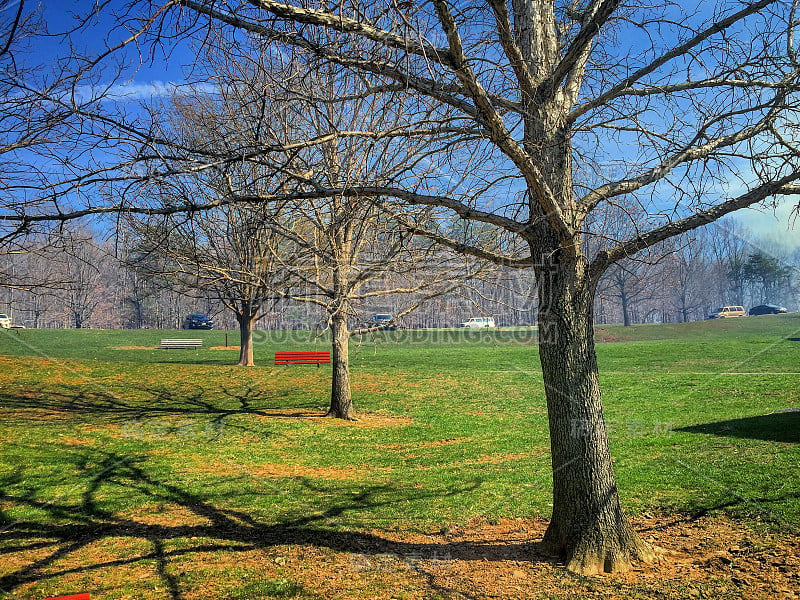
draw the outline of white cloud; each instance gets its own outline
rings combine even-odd
[[[121,84],[114,84],[106,88],[93,87],[82,90],[87,98],[102,95],[107,101],[130,102],[177,95],[200,94],[212,94],[217,92],[218,88],[212,84],[191,84],[155,80],[147,82],[141,82],[133,81]]]

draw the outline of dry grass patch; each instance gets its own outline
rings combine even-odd
[[[159,346],[146,346],[126,345],[121,346],[110,346],[109,349],[114,350],[154,350],[159,348]]]
[[[265,478],[302,477],[316,479],[347,480],[360,478],[366,473],[362,470],[351,468],[321,467],[315,467],[304,465],[273,463],[259,465],[257,468],[250,468],[246,471],[256,477]]]
[[[131,511],[127,512],[124,516],[139,524],[150,526],[173,527],[191,527],[211,525],[212,520],[201,515],[196,511],[185,506],[162,503],[151,503],[142,505]]]
[[[431,448],[445,446],[453,444],[469,442],[473,438],[447,438],[449,439],[434,440],[423,442],[404,443],[382,444],[375,446],[380,449],[393,450],[406,450],[422,448]]]
[[[313,411],[301,409],[269,409],[269,414],[263,415],[257,415],[253,417],[260,421],[279,420],[299,420],[305,422],[327,427],[364,428],[403,427],[413,423],[413,418],[394,416],[375,413],[358,413],[358,421],[347,421],[325,417],[324,409]]]

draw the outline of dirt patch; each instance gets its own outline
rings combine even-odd
[[[646,539],[665,550],[658,562],[652,565],[637,565],[628,573],[584,578],[571,575],[555,560],[538,554],[533,541],[541,539],[547,524],[542,520],[505,520],[495,525],[475,522],[465,527],[433,535],[371,532],[380,542],[359,552],[330,554],[308,547],[282,549],[283,568],[296,574],[306,586],[325,597],[360,598],[397,598],[396,590],[406,590],[402,598],[417,599],[436,597],[451,599],[526,598],[594,598],[601,599],[652,598],[703,598],[800,599],[800,536],[757,532],[738,522],[722,517],[688,520],[663,517],[636,521],[637,528]],[[313,567],[308,563],[309,553],[319,554],[320,563]]]
[[[231,350],[240,351],[240,346],[213,346],[208,349],[212,350]]]
[[[693,519],[660,516],[634,521],[642,537],[665,550],[654,565],[637,565],[627,573],[585,578],[568,573],[558,561],[538,553],[535,542],[541,539],[547,524],[543,519],[509,519],[494,523],[476,520],[463,526],[443,527],[428,533],[376,530],[366,532],[329,530],[324,524],[280,527],[263,526],[235,511],[206,514],[194,507],[154,502],[125,515],[123,523],[130,533],[68,547],[48,538],[27,538],[28,545],[9,550],[0,564],[0,574],[25,573],[39,560],[52,575],[41,575],[48,590],[86,590],[103,597],[136,600],[157,600],[164,597],[164,589],[172,589],[172,596],[193,600],[207,598],[268,597],[331,598],[354,600],[403,600],[574,599],[620,600],[624,599],[707,598],[761,600],[795,600],[800,597],[800,534],[756,529],[720,515]],[[14,597],[41,598],[48,594],[29,591],[39,584],[34,578],[14,587]]]
[[[368,394],[380,394],[385,393],[387,389],[391,389],[396,386],[397,382],[392,374],[384,374],[378,375],[367,373],[361,373],[351,381],[351,387],[353,392]]]
[[[326,426],[335,427],[378,428],[383,427],[402,427],[413,423],[413,419],[406,417],[390,416],[373,413],[358,413],[358,421],[348,421],[325,417],[325,408],[318,411],[312,411],[300,409],[276,409],[270,410],[269,414],[256,416],[260,420],[287,419],[300,420]]]
[[[372,413],[359,413],[358,418],[359,420],[351,424],[356,427],[363,428],[403,427],[413,423],[413,419],[406,417],[390,416]],[[336,421],[336,425],[346,425],[349,423],[336,419],[329,419],[329,421]]]
[[[153,350],[158,349],[158,346],[135,346],[114,346],[108,347],[112,350]]]
[[[363,476],[368,472],[354,468],[320,467],[299,464],[279,463],[260,463],[255,466],[244,467],[222,463],[192,465],[190,471],[194,473],[201,472],[218,475],[238,471],[242,474],[256,478],[276,479],[276,478],[299,477],[314,479],[345,480],[357,479]]]

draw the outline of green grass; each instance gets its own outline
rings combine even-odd
[[[434,531],[470,520],[549,515],[551,497],[545,404],[534,331],[521,329],[505,331],[387,331],[351,344],[354,400],[365,421],[351,425],[317,418],[326,405],[330,367],[270,367],[274,350],[325,347],[327,339],[308,332],[258,332],[254,369],[233,368],[237,352],[209,348],[225,344],[225,332],[26,330],[0,331],[0,528],[0,552],[11,558],[0,562],[0,597],[43,597],[68,582],[115,590],[109,597],[162,597],[146,585],[184,585],[186,577],[164,567],[217,547],[236,563],[231,548],[268,548],[289,540],[305,540],[321,547],[354,548],[374,543],[371,530]],[[605,408],[623,503],[631,511],[698,513],[719,510],[785,530],[800,526],[800,412],[780,412],[800,405],[800,316],[795,314],[678,325],[599,328],[598,338],[619,340],[598,345]],[[231,598],[315,597],[299,583],[279,572],[260,575],[234,591],[236,576],[207,575],[205,584],[219,577],[219,593]],[[104,561],[126,561],[152,574],[139,582],[131,574],[101,577]],[[162,337],[203,337],[206,346],[199,350],[155,350]],[[92,555],[99,542],[116,544],[113,558]]]

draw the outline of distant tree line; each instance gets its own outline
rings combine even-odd
[[[237,317],[228,297],[203,284],[202,278],[174,277],[170,280],[150,272],[131,254],[130,241],[79,228],[60,237],[58,242],[0,256],[0,312],[11,314],[15,323],[38,328],[179,328],[187,313],[211,314],[220,329],[238,329]],[[733,304],[749,307],[764,303],[779,304],[795,312],[800,301],[800,252],[768,238],[757,238],[738,221],[730,220],[704,228],[654,249],[649,256],[621,261],[602,278],[596,301],[596,323],[601,324],[671,323],[703,320],[715,307]],[[401,319],[402,326],[413,328],[450,328],[471,316],[492,315],[499,326],[535,325],[538,317],[534,279],[523,271],[500,269],[468,281],[424,303]],[[253,328],[282,330],[326,328],[326,309],[286,295],[267,300]],[[364,327],[373,313],[399,314],[409,305],[409,294],[390,293],[356,301],[350,327]]]
[[[742,305],[747,309],[763,303],[783,305],[790,311],[797,311],[800,298],[800,251],[788,247],[776,239],[755,236],[738,220],[726,220],[671,241],[668,247],[658,247],[650,255],[621,261],[611,268],[601,281],[596,302],[596,323],[672,323],[702,320],[717,307],[728,305]]]

